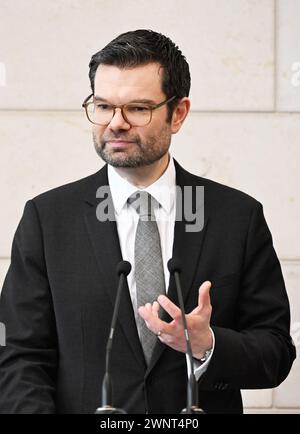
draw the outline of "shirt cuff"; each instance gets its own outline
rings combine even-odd
[[[208,359],[203,363],[200,362],[200,360],[193,358],[194,372],[194,374],[197,382],[198,381],[201,377],[206,371],[208,367],[212,357],[214,351],[215,345],[215,338],[213,330],[210,327],[211,335],[212,333],[213,344],[211,353]],[[188,357],[186,354],[187,359],[188,379],[190,376],[190,365],[188,362]]]

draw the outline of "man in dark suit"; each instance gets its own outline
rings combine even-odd
[[[187,172],[169,154],[171,135],[178,132],[189,111],[190,78],[188,64],[178,48],[167,37],[151,31],[139,30],[121,35],[92,57],[90,68],[92,95],[83,103],[88,118],[93,124],[93,135],[96,151],[107,164],[95,174],[44,193],[28,201],[13,241],[11,264],[6,277],[0,300],[0,321],[6,325],[7,341],[0,354],[0,413],[93,413],[101,402],[101,383],[105,367],[105,350],[118,282],[116,267],[122,258],[131,262],[133,268],[123,292],[111,360],[114,404],[131,413],[178,413],[185,407],[187,374],[184,335],[173,276],[169,278],[166,263],[172,256],[179,258],[187,322],[190,334],[201,407],[207,412],[242,413],[241,389],[271,388],[280,384],[288,375],[296,352],[289,334],[289,305],[279,262],[272,244],[272,237],[265,221],[261,204],[246,194]],[[190,206],[197,212],[203,213],[203,203],[197,201],[197,188],[204,188],[204,220],[200,230],[187,230],[188,219],[185,213],[180,214],[188,197],[193,197]],[[150,218],[143,219],[142,202],[135,208],[136,192],[151,202]],[[192,196],[185,192],[184,187],[191,188]],[[181,203],[177,192],[183,192]]]

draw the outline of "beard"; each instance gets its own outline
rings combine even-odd
[[[159,134],[150,136],[144,141],[137,135],[131,136],[124,134],[111,132],[110,135],[99,137],[93,131],[93,140],[95,149],[98,155],[107,163],[114,167],[127,168],[136,168],[150,165],[161,159],[168,151],[171,143],[171,135],[170,128],[168,125],[161,129]],[[110,149],[107,142],[111,140],[123,140],[132,142],[127,149]]]

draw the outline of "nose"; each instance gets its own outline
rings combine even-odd
[[[115,111],[114,115],[110,122],[108,126],[113,130],[126,130],[130,129],[131,125],[125,120],[122,114],[122,112],[120,108],[116,108]]]

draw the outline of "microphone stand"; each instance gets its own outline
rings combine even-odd
[[[126,414],[125,410],[118,408],[113,407],[112,384],[110,372],[110,357],[112,346],[115,329],[118,315],[122,289],[125,283],[126,276],[128,275],[131,270],[131,266],[129,262],[125,261],[121,261],[118,265],[117,270],[119,277],[119,282],[113,315],[111,323],[110,332],[107,343],[106,350],[106,367],[102,385],[102,406],[96,409],[95,414]]]
[[[204,410],[198,407],[198,389],[196,379],[194,373],[194,366],[191,345],[188,331],[183,299],[180,278],[179,274],[180,268],[176,260],[171,259],[168,263],[168,267],[170,272],[174,275],[178,298],[181,311],[183,324],[184,328],[184,333],[186,341],[186,352],[189,369],[190,373],[187,384],[187,406],[181,412],[181,414],[204,414]]]

